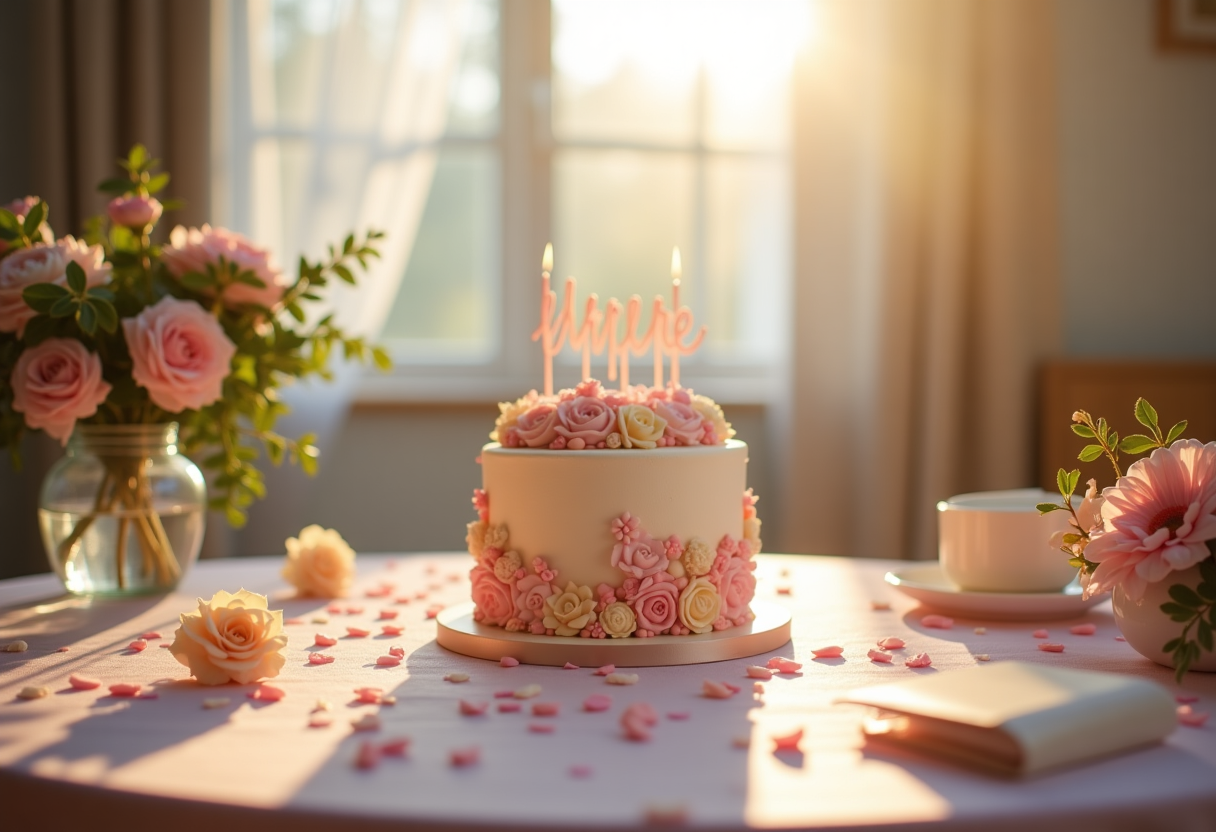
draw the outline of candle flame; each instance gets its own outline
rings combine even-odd
[[[542,264],[542,270],[546,272],[551,272],[553,265],[553,250],[552,243],[547,243],[543,253]]]
[[[678,247],[674,245],[671,260],[671,275],[674,282],[678,284],[682,275],[682,264],[680,251]]]

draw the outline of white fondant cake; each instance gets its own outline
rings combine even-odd
[[[482,448],[483,487],[473,497],[480,518],[468,526],[468,546],[477,563],[471,573],[478,622],[555,636],[614,637],[697,634],[747,623],[755,587],[753,557],[761,548],[753,495],[746,488],[747,445],[729,438],[733,433],[715,403],[680,389],[633,388],[624,393],[602,390],[594,381],[549,397],[530,396],[506,405],[492,437],[501,439]]]

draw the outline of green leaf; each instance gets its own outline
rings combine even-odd
[[[1188,420],[1182,420],[1174,425],[1167,434],[1164,444],[1168,446],[1178,439],[1188,426]]]
[[[185,287],[197,291],[204,291],[213,288],[216,284],[216,279],[212,276],[195,272],[185,272],[178,279],[181,284]]]
[[[90,303],[84,303],[79,306],[77,320],[82,330],[87,334],[91,336],[95,335],[98,324],[98,317],[94,306]]]
[[[21,225],[17,220],[16,215],[6,208],[0,208],[0,230],[11,232],[11,236],[7,236],[7,239],[12,239],[20,234],[22,229]]]
[[[1162,648],[1162,652],[1169,653],[1173,653],[1183,642],[1182,637],[1177,637],[1167,642]]]
[[[1139,423],[1150,429],[1156,431],[1158,424],[1158,414],[1151,404],[1142,397],[1137,399],[1134,409],[1135,417]]]
[[[1179,621],[1188,621],[1195,617],[1195,609],[1171,602],[1167,602],[1160,605],[1160,610],[1165,614],[1171,617],[1172,620]]]
[[[1080,471],[1076,469],[1073,470],[1068,473],[1068,485],[1070,494],[1075,492],[1079,481]]]
[[[66,275],[68,286],[73,293],[77,295],[83,295],[87,287],[87,276],[82,267],[76,261],[69,261],[66,267]]]
[[[384,371],[389,371],[392,367],[392,360],[388,352],[381,347],[377,346],[372,349],[372,354],[373,360],[378,369]],[[1040,512],[1043,505],[1047,505],[1051,506],[1051,510],[1059,510],[1064,507],[1053,504],[1040,504]]]
[[[349,269],[344,265],[340,263],[335,263],[332,267],[332,271],[340,277],[344,281],[351,285],[355,285],[357,281]]]
[[[56,302],[62,298],[69,297],[69,293],[66,288],[52,283],[40,283],[25,287],[22,293],[22,297],[29,306],[40,313],[47,314]]]
[[[251,271],[246,270],[238,273],[233,277],[233,282],[248,285],[257,288],[265,288],[267,284],[262,279],[258,277]]]
[[[164,189],[170,179],[170,174],[165,171],[152,177],[145,186],[149,194],[155,194]]]
[[[1196,635],[1198,644],[1206,651],[1211,652],[1214,648],[1212,627],[1207,622],[1200,620],[1197,626]]]
[[[1072,489],[1069,485],[1070,479],[1069,474],[1064,468],[1059,468],[1057,474],[1057,487],[1062,496],[1066,498],[1070,497],[1073,493]]]
[[[130,179],[110,178],[102,181],[98,186],[99,191],[119,196],[125,194],[133,189],[133,184]]]
[[[1216,585],[1202,580],[1195,588],[1197,593],[1205,602],[1216,603]]]
[[[116,298],[113,292],[109,289],[101,287],[90,288],[85,295],[88,299],[103,301],[110,303],[114,303]]]
[[[49,315],[53,318],[63,318],[74,315],[79,304],[77,300],[69,295],[65,295],[55,302],[49,311]]]
[[[34,237],[47,214],[46,204],[40,201],[33,206],[25,217],[22,229],[26,237]]]
[[[1169,587],[1168,592],[1170,596],[1174,601],[1183,606],[1195,610],[1204,605],[1203,601],[1194,590],[1182,584],[1175,584]]]
[[[1097,435],[1100,440],[1105,440],[1108,432],[1108,426],[1105,418],[1100,417],[1097,423]]]
[[[1063,535],[1062,542],[1066,545],[1070,546],[1080,542],[1084,537],[1083,535],[1076,533],[1068,533]]]
[[[1210,556],[1199,563],[1199,569],[1202,580],[1212,584],[1216,584],[1216,558]]]
[[[1078,455],[1078,459],[1084,462],[1091,462],[1101,457],[1104,452],[1100,445],[1092,444],[1084,447]]]
[[[1118,448],[1123,452],[1130,454],[1142,454],[1158,446],[1155,438],[1140,434],[1135,434],[1124,437]]]
[[[1095,434],[1093,430],[1086,425],[1078,424],[1070,425],[1071,429],[1075,434],[1084,438],[1095,438]]]
[[[113,305],[107,301],[101,300],[89,300],[84,303],[96,313],[98,324],[103,331],[112,334],[116,332],[119,322],[119,317]]]
[[[133,170],[137,170],[143,168],[148,161],[148,156],[146,148],[141,144],[137,143],[132,148],[128,155],[127,162],[128,169]]]
[[[226,505],[225,510],[226,514],[226,518],[230,526],[237,529],[241,528],[246,524],[247,520],[246,514],[239,508],[233,505]]]

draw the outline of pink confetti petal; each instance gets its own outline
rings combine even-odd
[[[620,723],[626,738],[633,741],[648,741],[651,737],[651,728],[658,722],[658,717],[653,707],[645,703],[634,703],[624,710],[621,717]]]
[[[502,656],[499,661],[500,666],[506,668],[510,668],[519,666],[520,662],[512,656]]]
[[[503,713],[515,713],[520,712],[522,708],[522,703],[515,701],[504,701],[498,703],[497,708],[498,712]]]
[[[1064,645],[1059,643],[1041,642],[1036,645],[1040,651],[1056,653],[1060,653],[1064,652]]]
[[[356,701],[363,704],[380,704],[383,696],[383,689],[376,687],[360,687],[353,690],[356,697]]]
[[[380,730],[382,724],[379,715],[372,713],[364,713],[359,717],[351,721],[351,727],[356,732],[368,732]]]
[[[399,625],[385,625],[380,628],[383,635],[394,636],[398,636],[402,634],[405,628]]]
[[[481,702],[473,702],[462,699],[459,702],[459,711],[462,716],[479,716],[484,715],[489,705],[489,701]]]
[[[609,664],[596,669],[593,675],[602,676],[608,676],[615,672],[616,669],[614,664]]]
[[[705,698],[718,699],[727,699],[733,696],[737,692],[730,689],[726,684],[709,680],[704,680],[702,687],[702,694]]]
[[[876,611],[889,611],[891,608],[891,604],[886,601],[871,600],[870,603],[871,610]]]
[[[761,695],[765,693],[765,688],[763,683],[759,681],[753,682],[753,693],[756,694]]]
[[[286,692],[281,688],[271,685],[262,684],[246,695],[251,700],[273,702],[282,700],[286,696]]]
[[[426,619],[435,619],[439,613],[443,611],[444,607],[443,605],[434,605],[427,608],[425,612]]]
[[[156,631],[149,631],[140,635],[140,639],[147,640],[158,640],[163,638],[162,634]]]
[[[346,630],[349,637],[361,638],[369,636],[372,632],[368,629],[359,627],[348,626]]]
[[[667,719],[675,721],[685,721],[689,719],[691,715],[689,712],[683,711],[675,711],[666,713]]]
[[[316,714],[311,716],[308,723],[308,727],[313,728],[322,728],[331,726],[333,721],[332,717],[326,714]]]
[[[1120,635],[1114,637],[1114,640],[1121,642],[1126,642],[1126,638]]]
[[[1037,629],[1032,632],[1032,637],[1038,639],[1044,639],[1049,638],[1049,631],[1046,629]]]
[[[811,650],[812,654],[818,658],[836,658],[842,656],[844,647],[833,645]]]
[[[893,658],[891,654],[878,649],[870,649],[867,654],[872,662],[890,664]]]
[[[64,653],[69,652],[71,648],[67,646],[62,646],[58,648],[57,647],[56,652],[60,653]],[[164,647],[169,645],[163,645],[159,645]]]
[[[772,736],[775,746],[774,751],[798,751],[801,742],[804,736],[804,730],[800,728],[795,731],[787,735],[777,736]]]
[[[1188,694],[1177,694],[1175,697],[1176,702],[1183,704],[1191,704],[1199,701],[1200,697],[1196,695]]]
[[[337,645],[337,638],[318,633],[314,637],[314,644],[318,646],[328,647]]]
[[[284,620],[284,625],[289,626],[302,625],[305,621],[301,618],[288,618]]]
[[[76,690],[89,690],[98,688],[101,684],[100,680],[95,679],[77,674],[72,674],[69,678],[69,683],[72,688]]]
[[[1177,707],[1176,712],[1179,723],[1185,726],[1199,728],[1205,725],[1209,717],[1208,712],[1197,711],[1190,706],[1184,704]]]
[[[167,649],[172,647],[172,644],[168,643],[160,643],[158,647]],[[61,648],[61,651],[66,651],[67,648]]]
[[[364,607],[360,605],[353,605],[351,606],[347,606],[345,610],[346,614],[355,615],[362,614]]]
[[[573,664],[569,662],[566,662],[563,667],[563,669],[568,670],[576,670],[580,669],[580,666]]]
[[[924,616],[921,620],[921,625],[928,628],[943,629],[953,629],[954,623],[952,618],[945,616],[933,614]]]
[[[1086,636],[1095,634],[1097,630],[1097,626],[1092,623],[1086,623],[1084,624],[1075,625],[1070,628],[1070,633],[1077,635],[1081,635]]]
[[[391,667],[399,666],[402,662],[402,658],[394,655],[383,655],[376,658],[376,666]]]
[[[459,768],[471,766],[477,764],[480,760],[481,750],[476,746],[472,746],[467,748],[451,750],[449,757],[451,766]]]
[[[877,646],[887,651],[900,649],[906,646],[906,644],[904,640],[898,637],[886,637],[881,639],[877,642]]]
[[[406,605],[411,603],[411,599],[406,596],[394,598],[394,603],[402,605]]]
[[[399,610],[387,609],[382,609],[379,613],[379,620],[392,620],[397,618],[399,614]]]
[[[921,668],[931,666],[932,662],[930,656],[926,653],[918,653],[905,660],[905,666],[911,668]]]
[[[314,665],[320,665],[333,663],[336,660],[334,656],[321,653],[310,653],[308,659],[309,664]]]
[[[400,658],[405,658],[405,650],[402,646],[398,645],[393,645],[388,649],[388,654]]]
[[[570,765],[568,771],[570,776],[581,779],[584,779],[591,776],[593,772],[592,766],[580,764]]]
[[[556,726],[552,723],[529,723],[528,730],[533,733],[548,734],[554,733]]]
[[[371,588],[365,591],[365,597],[372,598],[376,598],[385,597],[392,593],[392,586],[380,586],[382,587]]]
[[[119,697],[135,697],[140,691],[142,686],[137,683],[119,683],[109,686],[109,690],[112,696]]]
[[[748,666],[746,669],[746,675],[750,678],[764,680],[770,680],[773,675],[773,671],[765,667],[755,666]]]
[[[338,614],[342,613],[343,609],[342,605],[335,604],[331,604],[326,607],[327,612],[331,614]]]
[[[493,696],[497,699],[509,699],[514,698],[514,690],[500,690],[494,692]]]
[[[776,593],[779,595],[791,595],[792,591],[791,587],[785,585],[776,587]]]
[[[801,671],[802,667],[802,663],[783,657],[774,657],[769,659],[766,666],[771,669],[780,674],[792,674]]]
[[[406,737],[399,737],[382,742],[379,747],[380,753],[385,756],[402,757],[406,756],[410,747],[411,739]]]
[[[128,648],[133,651],[138,652],[144,651],[148,646],[146,640],[138,639],[140,640],[135,640],[129,643]]]
[[[584,711],[593,712],[600,712],[608,710],[612,704],[612,700],[610,696],[603,694],[593,694],[585,699],[582,706]]]
[[[531,711],[533,716],[542,717],[551,717],[558,716],[560,712],[560,704],[555,702],[537,702],[532,705]]]
[[[380,753],[376,744],[370,741],[365,741],[360,744],[354,763],[356,768],[362,770],[370,770],[375,768],[379,765],[380,759]]]

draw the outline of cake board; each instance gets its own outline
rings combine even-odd
[[[708,663],[748,657],[777,649],[791,640],[791,614],[783,606],[765,601],[753,601],[751,608],[755,618],[745,625],[703,634],[678,636],[662,635],[649,638],[597,639],[575,637],[565,638],[508,631],[500,627],[481,625],[473,620],[474,603],[470,601],[448,607],[437,615],[437,643],[446,649],[467,656],[495,661],[509,655],[524,664],[562,666],[569,662],[583,666],[649,667]]]

